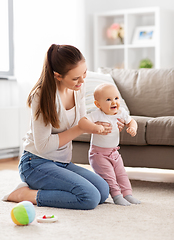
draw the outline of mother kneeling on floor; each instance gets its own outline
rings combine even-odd
[[[23,182],[16,187],[10,194],[4,196],[3,200],[17,202],[27,200],[39,206],[43,206],[73,209],[93,209],[99,204],[103,203],[107,198],[109,194],[109,187],[105,180],[96,174],[88,170],[71,163],[72,153],[72,140],[83,133],[76,123],[85,115],[85,96],[84,81],[87,69],[85,59],[78,49],[69,45],[58,45],[54,44],[48,49],[40,78],[31,91],[28,97],[27,103],[31,110],[31,126],[29,131],[26,135],[24,141],[24,151],[21,157],[19,165],[19,170],[20,176]],[[112,128],[106,123],[101,123],[105,128],[104,134],[111,132]],[[119,126],[121,130],[124,124],[120,122]]]

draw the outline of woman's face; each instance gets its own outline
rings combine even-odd
[[[84,78],[86,77],[87,68],[86,63],[85,61],[80,61],[78,65],[74,68],[68,71],[68,73],[62,78],[63,77],[58,77],[59,82],[61,86],[62,87],[71,89],[77,91],[79,90],[84,82]]]

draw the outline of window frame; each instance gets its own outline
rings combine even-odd
[[[7,71],[0,71],[0,79],[4,80],[13,79],[14,75],[14,42],[13,25],[13,0],[8,0],[8,26],[9,42],[9,70]]]

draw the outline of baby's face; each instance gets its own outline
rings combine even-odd
[[[109,115],[113,115],[117,114],[120,106],[120,103],[119,94],[116,88],[117,87],[112,86],[108,86],[103,89],[102,90],[100,94],[100,98],[98,99],[99,105],[100,103],[100,108],[104,113]]]

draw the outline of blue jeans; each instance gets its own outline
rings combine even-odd
[[[109,194],[109,187],[105,180],[98,175],[88,170],[78,166],[72,163],[64,163],[56,162],[46,159],[37,156],[29,152],[24,151],[20,161],[19,167],[19,171],[21,179],[28,184],[31,189],[39,190],[38,191],[36,199],[38,206],[44,206],[61,208],[76,209],[81,209],[86,210],[93,209],[99,204],[104,202],[107,198]]]

